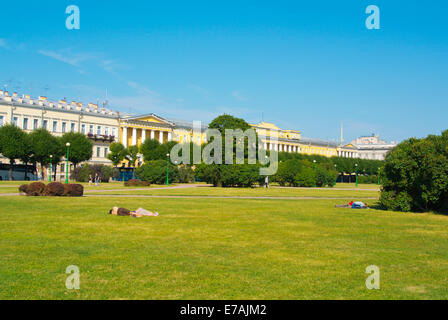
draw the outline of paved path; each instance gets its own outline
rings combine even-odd
[[[159,190],[180,189],[190,188],[205,187],[210,187],[213,185],[199,184],[184,184],[182,185],[178,185],[170,187],[158,187],[150,188],[152,187],[132,188],[128,188],[124,187],[119,189],[93,189],[85,190],[84,193],[108,192],[121,191],[144,191]]]
[[[121,197],[128,198],[126,197],[147,198],[179,198],[204,199],[258,199],[281,200],[296,200],[319,199],[323,200],[344,199],[349,199],[353,198],[352,196],[342,197],[310,197],[312,196],[297,197],[291,196],[293,197],[281,196],[277,197],[273,196],[205,196],[183,195],[119,195],[115,194],[109,195],[103,194],[95,195],[89,194],[84,197]],[[374,200],[378,200],[378,197],[360,197],[360,199]]]
[[[311,190],[309,189],[318,190],[329,190],[329,191],[333,190],[337,190],[344,191],[344,190],[351,191],[380,191],[380,189],[378,188],[340,188],[334,187],[330,188],[326,187],[327,188],[319,187],[314,188],[306,187],[297,187],[275,186],[271,186],[271,188],[277,188],[282,189],[280,188],[287,189],[298,189]]]

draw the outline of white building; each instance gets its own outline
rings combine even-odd
[[[388,151],[394,148],[397,144],[392,140],[389,144],[385,141],[380,139],[379,136],[372,135],[370,136],[363,136],[356,139],[351,142],[352,145],[356,147],[359,158],[363,159],[380,160],[384,160],[386,155]]]

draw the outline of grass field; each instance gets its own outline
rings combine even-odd
[[[325,200],[227,199],[119,198],[110,197],[56,198],[5,196],[0,198],[0,299],[444,299],[448,298],[448,217],[442,215],[387,212],[373,209],[365,210],[339,209],[333,205],[346,202],[340,199]],[[114,205],[132,208],[142,207],[160,212],[160,217],[133,218],[111,216],[106,213]],[[381,290],[368,290],[365,285],[366,275],[365,270],[368,265],[378,265],[381,273]],[[66,269],[71,264],[80,268],[81,290],[69,290],[65,289]],[[352,191],[351,198],[361,199],[359,191]],[[180,189],[162,190],[171,193]],[[247,189],[242,192],[252,193],[254,189]],[[320,194],[321,190],[309,190]],[[277,189],[284,192],[289,189]]]

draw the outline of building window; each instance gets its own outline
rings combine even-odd
[[[28,129],[28,118],[24,118],[23,121],[23,129],[26,130]]]
[[[116,128],[112,128],[112,136],[116,137]]]
[[[105,127],[105,135],[109,135],[109,127]]]
[[[48,122],[48,120],[43,120],[42,124],[42,128],[43,128],[47,130]]]
[[[97,126],[97,135],[101,135],[101,126]]]
[[[57,123],[58,125],[57,121],[53,121],[52,130],[53,132],[57,132]]]
[[[13,117],[13,124],[16,126],[18,126],[18,117]]]
[[[34,130],[38,129],[38,119],[34,119],[33,122],[33,128]]]
[[[87,133],[84,131],[86,131],[86,127],[85,124],[82,124],[81,127],[81,133],[83,134]]]
[[[73,132],[75,131],[75,123],[71,123],[71,126],[70,131]]]
[[[106,146],[104,149],[104,158],[107,158],[108,150],[108,149]]]
[[[65,164],[61,164],[60,166],[60,170],[62,173],[65,172]]]
[[[65,133],[66,131],[66,122],[62,122],[62,133]]]
[[[97,157],[100,157],[100,147],[97,147],[96,154]]]
[[[4,124],[4,116],[0,116],[0,126],[3,126]]]
[[[92,134],[93,134],[93,125],[90,125],[89,128],[89,133]]]

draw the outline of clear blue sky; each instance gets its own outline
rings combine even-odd
[[[387,140],[400,140],[413,136],[419,137],[448,128],[448,5],[446,1],[265,1],[74,1],[11,1],[2,4],[0,24],[0,84],[10,84],[10,89],[36,96],[46,94],[53,99],[65,98],[88,103],[105,100],[107,90],[110,107],[123,112],[154,113],[170,118],[210,121],[213,117],[226,112],[256,123],[263,118],[282,127],[301,130],[304,136],[327,139],[339,139],[340,121],[344,120],[345,140],[377,132]],[[366,6],[376,4],[381,9],[381,30],[369,30],[365,28]],[[81,30],[67,30],[65,7],[71,4],[79,6],[81,14]]]

